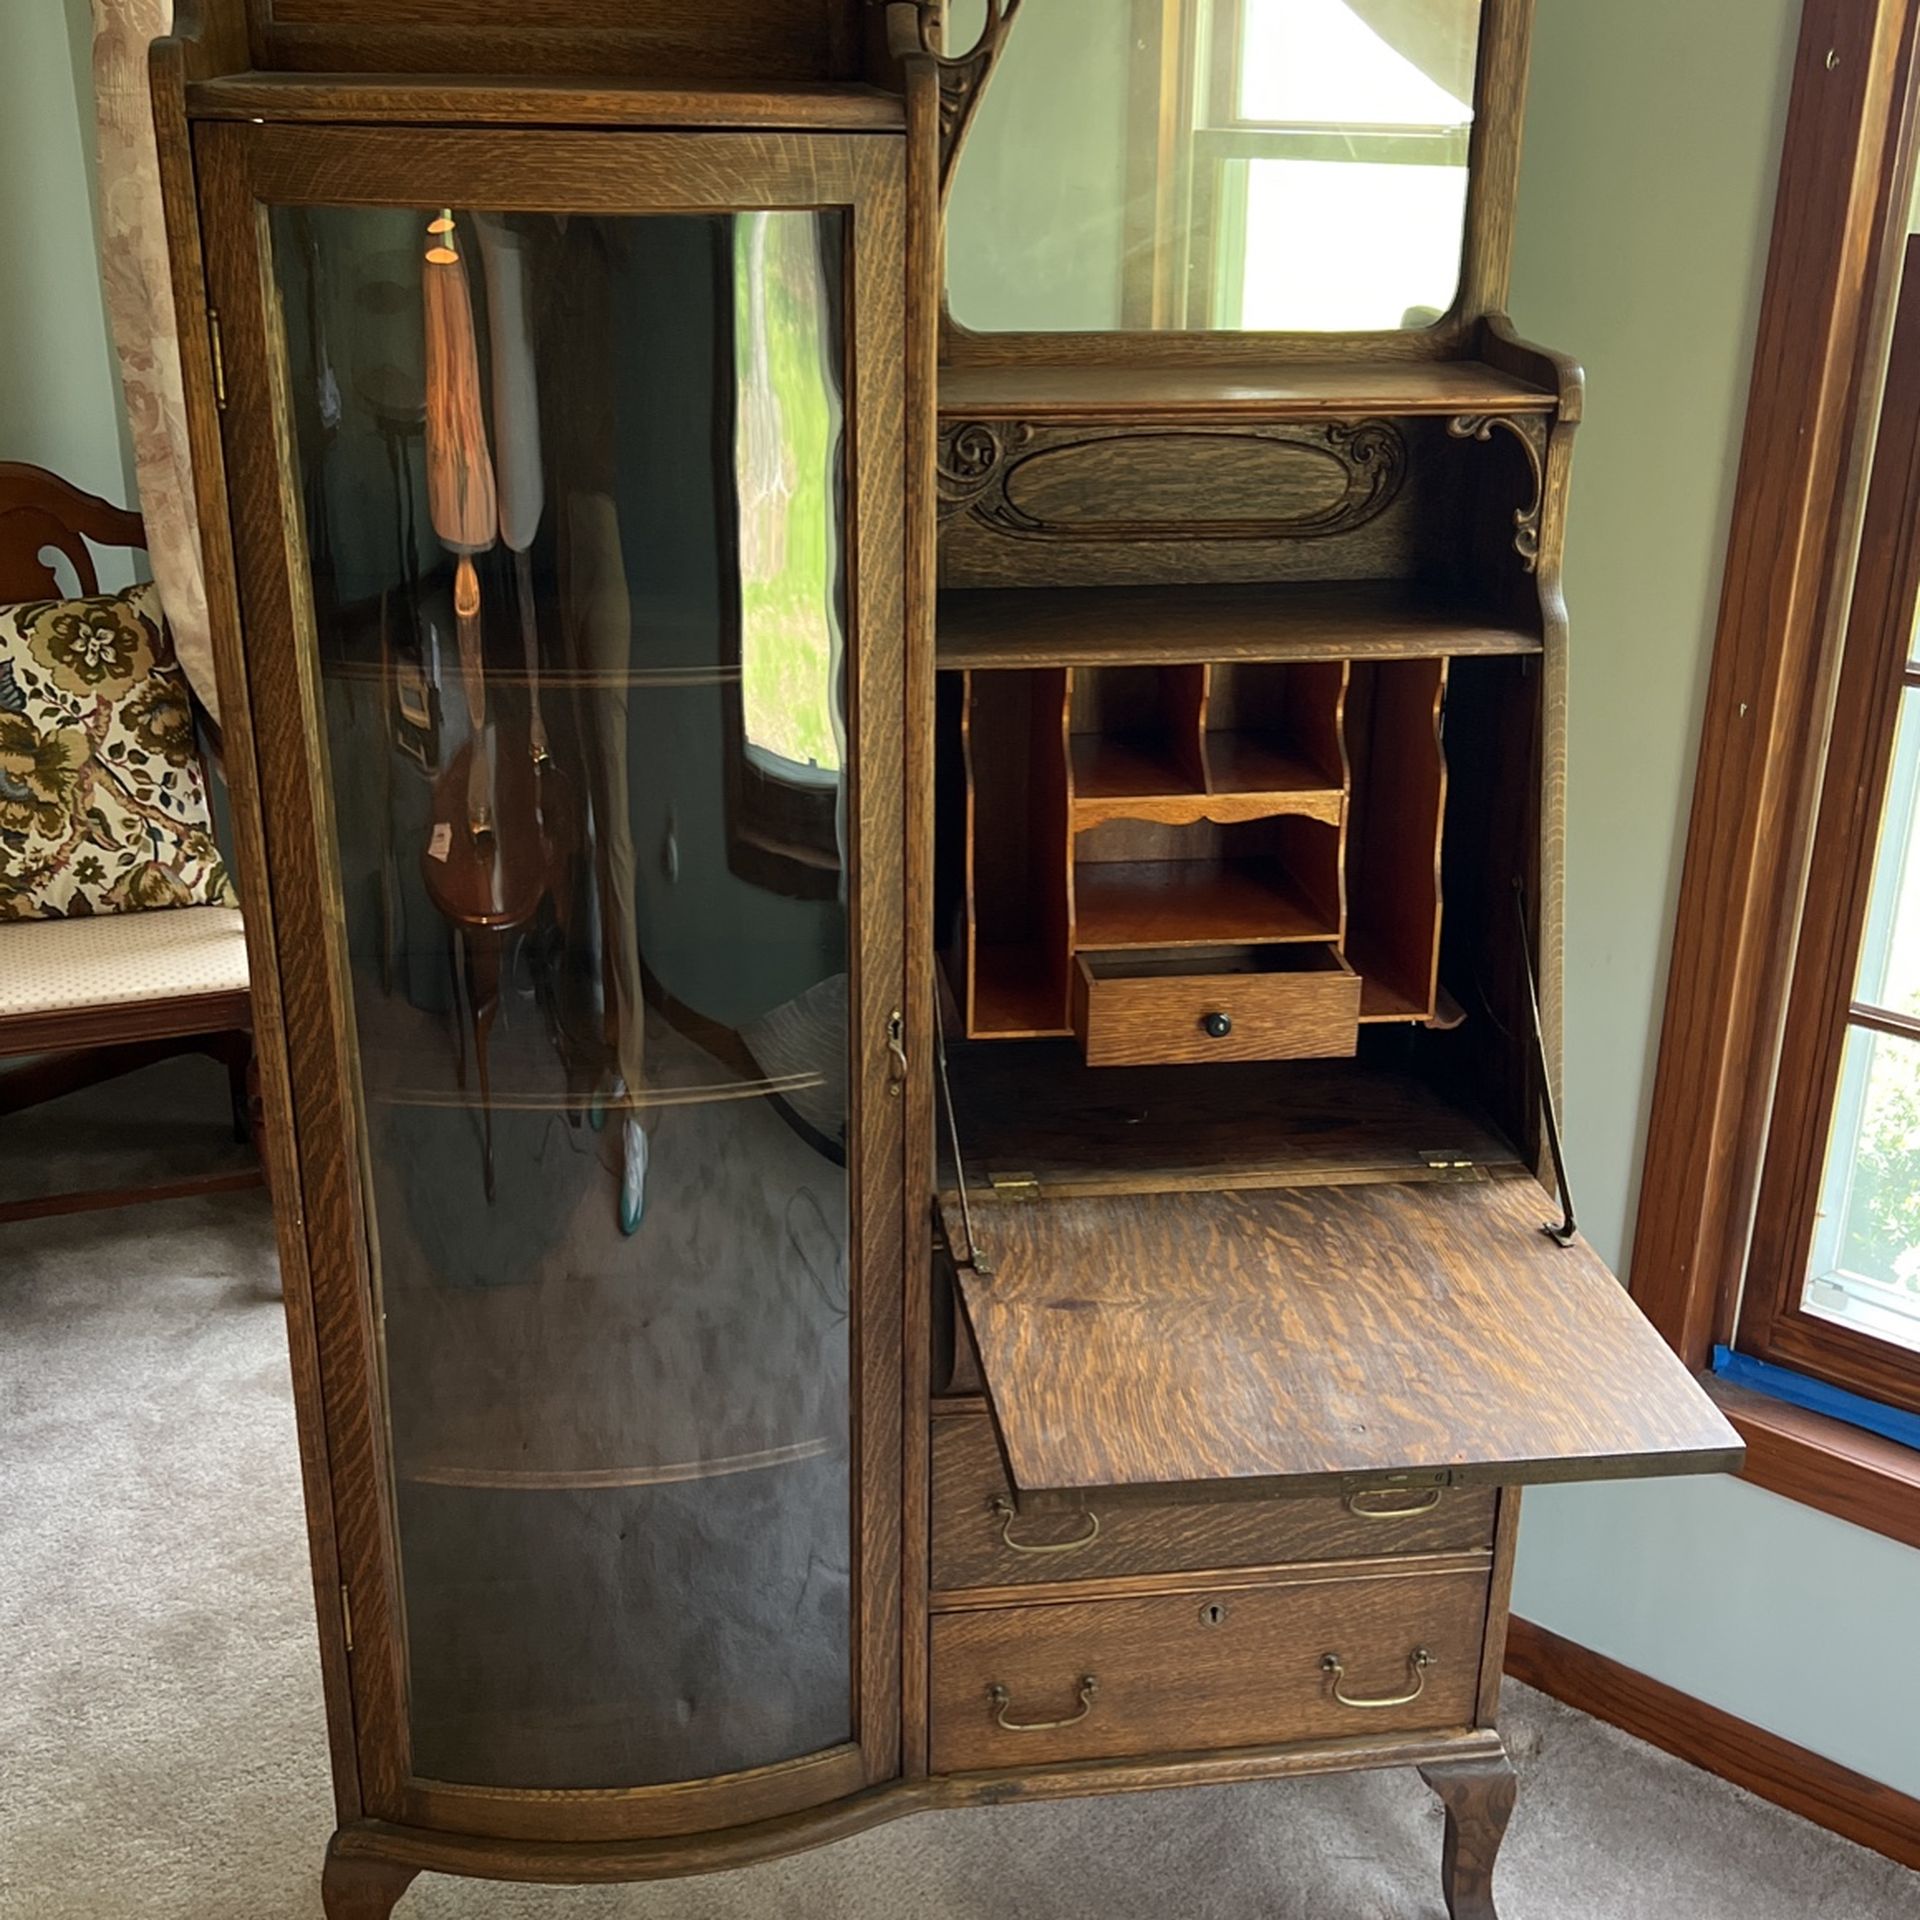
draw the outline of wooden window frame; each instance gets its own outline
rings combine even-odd
[[[1715,1345],[1734,1341],[1743,1291],[1757,1299],[1796,1283],[1805,1263],[1783,1269],[1780,1242],[1760,1231],[1761,1170],[1777,1123],[1782,1152],[1807,1150],[1807,1101],[1788,1084],[1807,1064],[1786,1050],[1797,951],[1810,969],[1832,932],[1835,875],[1810,885],[1811,855],[1860,555],[1867,483],[1880,413],[1914,167],[1915,42],[1920,0],[1806,0],[1802,17],[1685,857],[1630,1272],[1634,1296],[1686,1363],[1704,1373]],[[1743,1478],[1920,1547],[1920,1454],[1820,1415],[1715,1387],[1750,1448]],[[1871,555],[1857,610],[1863,629],[1872,623]]]
[[[1920,342],[1920,238],[1908,238],[1828,748],[1811,848],[1805,901],[1789,986],[1781,1058],[1735,1335],[1739,1351],[1911,1411],[1920,1411],[1920,1351],[1895,1346],[1802,1307],[1840,1089],[1843,1051],[1850,1033],[1861,1030],[1920,1038],[1920,1022],[1853,1001],[1904,688],[1920,685],[1910,648],[1920,597]]]

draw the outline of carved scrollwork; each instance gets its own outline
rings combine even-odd
[[[918,15],[918,52],[934,62],[939,83],[940,193],[945,198],[973,114],[1024,0],[985,0],[985,19],[978,42],[965,53],[949,54],[942,45],[944,0],[912,0]]]
[[[940,515],[944,517],[967,507],[995,487],[1009,458],[1032,440],[1034,429],[1024,422],[1004,425],[982,422],[967,422],[942,429],[936,465]]]
[[[958,421],[942,429],[937,467],[941,518],[964,513],[997,533],[1025,540],[1118,543],[1158,540],[1255,542],[1331,536],[1352,532],[1380,515],[1398,495],[1407,473],[1406,443],[1398,426],[1386,419],[1211,429],[1125,428],[1103,431],[1041,427],[1025,422]],[[1037,479],[1044,465],[1079,461],[1119,444],[1141,450],[1148,468],[1155,446],[1176,448],[1184,456],[1213,447],[1268,450],[1276,457],[1276,492],[1285,492],[1280,475],[1294,479],[1293,495],[1267,512],[1228,517],[1167,513],[1103,516],[1083,511],[1069,517],[1038,511],[1016,491],[1022,473]],[[1301,475],[1315,480],[1299,498]]]
[[[1453,438],[1489,444],[1496,429],[1503,429],[1517,440],[1527,455],[1533,487],[1530,500],[1514,511],[1514,547],[1526,572],[1533,573],[1538,565],[1545,497],[1545,426],[1530,419],[1525,423],[1513,416],[1466,414],[1449,419],[1446,430]]]

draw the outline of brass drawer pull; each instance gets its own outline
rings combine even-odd
[[[1084,1532],[1066,1541],[1055,1543],[1033,1543],[1014,1539],[1012,1528],[1017,1515],[1012,1503],[1005,1496],[995,1495],[989,1503],[990,1512],[1001,1519],[1001,1541],[1014,1552],[1032,1555],[1051,1555],[1075,1552],[1093,1543],[1101,1532],[1101,1522],[1098,1514],[1089,1510],[1083,1516],[1089,1524]]]
[[[1375,1500],[1397,1498],[1397,1490],[1389,1488],[1356,1489],[1347,1493],[1343,1502],[1348,1512],[1356,1517],[1375,1520],[1393,1520],[1425,1514],[1437,1508],[1443,1496],[1443,1489],[1434,1486],[1419,1498],[1402,1504],[1386,1506],[1372,1504]]]
[[[1057,1730],[1073,1726],[1089,1716],[1098,1690],[1097,1677],[1089,1674],[1082,1677],[1078,1690],[1079,1710],[1066,1717],[1048,1720],[1020,1722],[1010,1718],[1011,1697],[1007,1688],[999,1683],[990,1684],[987,1689],[989,1703],[994,1708],[996,1723],[1004,1730],[1019,1733]]]
[[[1347,1694],[1342,1688],[1345,1669],[1338,1655],[1331,1652],[1322,1657],[1321,1667],[1328,1675],[1332,1698],[1345,1707],[1361,1710],[1385,1709],[1409,1704],[1418,1699],[1424,1691],[1427,1670],[1434,1664],[1433,1657],[1425,1647],[1415,1648],[1407,1657],[1407,1666],[1411,1684],[1408,1690],[1388,1696],[1364,1697]]]

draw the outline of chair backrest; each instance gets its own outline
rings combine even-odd
[[[86,493],[46,469],[20,462],[0,462],[0,603],[62,597],[67,592],[45,554],[55,550],[72,566],[81,595],[97,594],[100,586],[90,547],[145,549],[142,516]]]

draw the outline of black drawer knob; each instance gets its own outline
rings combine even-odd
[[[1200,1024],[1206,1034],[1215,1039],[1222,1039],[1230,1035],[1232,1028],[1232,1018],[1223,1011],[1212,1011],[1202,1017]]]

